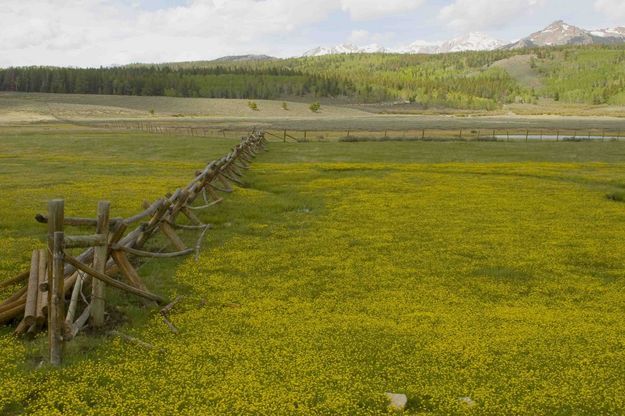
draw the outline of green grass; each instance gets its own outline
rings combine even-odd
[[[11,339],[9,328],[0,329],[0,377],[0,413],[86,414],[385,414],[384,391],[408,394],[408,414],[548,414],[571,415],[620,414],[625,408],[622,374],[625,369],[622,271],[625,255],[619,244],[625,219],[624,206],[605,197],[625,190],[625,143],[471,143],[393,142],[272,144],[245,177],[246,186],[227,196],[223,205],[202,214],[202,219],[214,225],[204,244],[199,263],[191,259],[148,262],[139,269],[151,289],[172,298],[180,293],[188,297],[170,316],[182,334],[172,335],[155,312],[110,289],[113,307],[128,317],[121,330],[167,350],[161,355],[109,338],[83,336],[69,344],[66,364],[61,370],[33,369],[45,354],[45,336],[24,342]],[[2,253],[0,280],[27,265],[27,252],[41,241],[44,230],[31,219],[51,197],[65,196],[68,215],[92,215],[100,197],[112,200],[113,216],[135,213],[144,199],[151,200],[187,182],[196,168],[225,152],[236,141],[140,134],[47,132],[0,135],[0,232]],[[478,405],[468,411],[458,398],[471,397]],[[193,245],[198,233],[187,232],[182,238]]]

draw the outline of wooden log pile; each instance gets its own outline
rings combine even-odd
[[[101,328],[105,325],[106,290],[112,287],[136,296],[149,306],[168,303],[166,299],[151,292],[142,280],[129,257],[166,258],[187,255],[198,251],[202,239],[210,227],[200,221],[195,212],[210,208],[224,199],[218,194],[232,192],[231,183],[241,183],[240,178],[258,152],[263,150],[267,142],[263,133],[255,132],[246,137],[225,156],[208,164],[203,170],[199,171],[188,185],[154,202],[144,204],[144,211],[129,218],[110,218],[110,203],[102,200],[98,205],[96,218],[80,218],[64,217],[64,200],[53,200],[48,203],[48,215],[36,215],[35,220],[48,226],[48,248],[33,251],[29,270],[1,283],[0,288],[21,285],[15,293],[0,303],[0,325],[16,323],[16,336],[35,333],[48,329],[50,364],[57,366],[61,364],[64,343],[76,336],[84,327]],[[147,242],[160,232],[177,251],[168,253],[154,253],[144,249]],[[188,248],[177,233],[177,229],[201,230],[201,236],[195,248]],[[90,235],[67,235],[64,227],[91,227],[95,232]],[[177,218],[185,216],[191,225],[177,224]],[[69,249],[84,249],[79,255],[69,255]],[[199,199],[201,205],[193,205]],[[166,311],[162,316],[167,321]]]

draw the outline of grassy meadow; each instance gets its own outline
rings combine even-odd
[[[153,351],[97,334],[82,335],[67,345],[66,364],[59,370],[39,365],[45,358],[45,334],[30,341],[14,340],[9,327],[0,328],[0,414],[82,415],[151,414],[386,414],[385,392],[405,393],[409,399],[406,414],[608,415],[625,412],[625,336],[622,231],[625,227],[625,205],[606,196],[625,190],[625,143],[486,143],[480,142],[288,143],[272,142],[245,177],[246,186],[227,196],[224,203],[201,216],[213,226],[198,258],[146,262],[139,269],[150,289],[167,297],[186,296],[170,317],[182,333],[173,336],[155,311],[110,288],[109,313],[121,330],[165,350]],[[98,199],[112,200],[112,217],[136,213],[144,200],[153,200],[189,181],[195,169],[226,152],[236,140],[73,129],[4,129],[0,135],[0,281],[27,267],[30,250],[42,245],[45,229],[32,220],[50,198],[65,197],[67,215],[93,216]],[[198,234],[187,230],[182,237],[192,246]],[[459,399],[466,396],[476,404],[470,408]]]

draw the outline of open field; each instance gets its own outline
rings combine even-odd
[[[21,126],[78,123],[95,125],[120,120],[131,124],[141,121],[167,126],[182,126],[237,129],[249,129],[254,126],[270,129],[280,129],[318,131],[340,131],[353,130],[378,131],[391,130],[398,131],[428,129],[451,130],[463,129],[504,130],[545,129],[552,130],[561,129],[598,130],[607,129],[625,132],[625,107],[565,104],[544,100],[538,105],[522,104],[510,104],[500,111],[482,112],[417,111],[401,105],[398,115],[389,106],[371,105],[356,106],[323,104],[319,113],[313,113],[306,102],[287,102],[288,111],[282,108],[282,101],[256,100],[259,110],[255,111],[248,107],[248,100],[231,100],[221,99],[119,96],[96,95],[15,93],[0,92],[0,126]]]
[[[226,117],[237,118],[308,118],[317,119],[321,118],[352,117],[367,115],[367,113],[353,109],[333,106],[324,106],[323,113],[315,114],[309,108],[309,103],[288,102],[287,110],[282,108],[282,101],[256,100],[258,110],[251,109],[248,105],[248,100],[160,97],[66,94],[37,94],[0,92],[0,122],[14,122],[68,120],[136,119],[178,119],[182,117],[201,118],[209,120]]]
[[[173,336],[156,313],[118,293],[109,310],[126,332],[166,350],[162,354],[91,333],[68,344],[67,362],[62,369],[36,368],[45,355],[45,335],[28,342],[12,339],[10,328],[0,328],[0,414],[385,414],[385,391],[405,393],[409,399],[407,414],[543,414],[576,415],[619,414],[625,411],[625,358],[622,230],[625,226],[625,205],[605,197],[625,190],[625,142],[569,143],[408,142],[356,143],[274,143],[256,161],[245,178],[246,186],[227,196],[224,203],[201,217],[213,225],[199,259],[147,262],[139,270],[151,290],[172,298],[181,293],[187,298],[170,316],[182,332]],[[99,199],[111,199],[113,216],[135,213],[145,198],[152,200],[188,181],[195,170],[237,143],[232,139],[154,135],[138,132],[105,131],[56,124],[0,130],[0,282],[27,266],[29,251],[43,241],[44,229],[32,220],[50,198],[65,196],[68,215],[92,215]],[[477,405],[469,409],[458,400],[469,396]],[[191,232],[183,237],[191,243],[197,236]]]

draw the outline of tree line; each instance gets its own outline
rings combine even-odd
[[[507,51],[468,52],[434,55],[384,54],[356,54],[260,61],[175,63],[155,65],[135,65],[111,68],[86,68],[26,67],[0,69],[0,91],[161,96],[256,99],[287,99],[291,97],[339,97],[348,102],[369,103],[396,101],[417,103],[425,107],[431,106],[474,109],[494,109],[511,102],[533,103],[541,96],[568,102],[625,104],[625,46],[541,48]],[[533,56],[531,65],[544,86],[534,89],[523,86],[506,71],[491,64],[503,59],[528,54]]]
[[[281,68],[272,68],[268,70],[257,70],[245,68],[226,68],[222,67],[186,69],[180,70],[165,67],[150,66],[144,67],[92,68],[85,69],[79,68],[31,67],[0,69],[0,90],[7,91],[53,93],[100,94],[125,95],[222,98],[274,99],[286,96],[303,96],[311,94],[322,96],[354,95],[354,87],[348,82],[342,82],[320,75],[304,74],[300,72]]]

